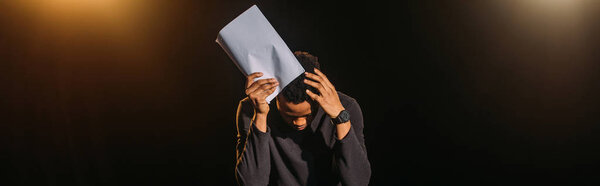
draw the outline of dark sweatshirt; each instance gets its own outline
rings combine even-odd
[[[267,120],[267,132],[261,132],[255,127],[253,119],[254,111],[252,104],[248,98],[241,100],[238,106],[236,122],[238,130],[236,156],[236,179],[242,185],[341,185],[368,185],[371,173],[370,164],[367,158],[367,153],[364,141],[362,111],[356,100],[342,93],[338,92],[342,105],[350,114],[351,128],[349,132],[341,141],[336,138],[336,125],[331,123],[331,119],[320,107],[313,114],[313,121],[302,131],[297,131],[284,122],[273,102]]]

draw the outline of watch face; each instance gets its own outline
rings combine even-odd
[[[345,122],[349,120],[350,118],[349,112],[345,110],[344,111],[340,113],[340,119],[341,119]]]
[[[336,123],[339,124],[344,123],[348,121],[349,121],[350,117],[350,115],[348,111],[344,110],[341,112],[340,113],[336,119],[337,120]]]

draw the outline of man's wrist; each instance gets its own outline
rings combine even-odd
[[[334,111],[329,115],[331,119],[332,118],[337,118],[341,111],[345,110],[346,109],[342,106],[339,107],[339,108]]]
[[[267,123],[266,125],[267,119],[267,114],[256,113],[255,116],[254,121],[255,125],[259,131],[263,132],[263,133],[267,131]]]
[[[255,119],[266,119],[268,114],[266,113],[256,113],[255,115]]]

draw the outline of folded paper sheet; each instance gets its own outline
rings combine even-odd
[[[245,76],[255,72],[262,72],[263,76],[257,79],[274,78],[278,79],[279,85],[273,94],[269,95],[266,100],[269,102],[287,85],[305,71],[285,43],[258,8],[254,5],[225,26],[218,34],[216,42],[222,47],[232,60]]]

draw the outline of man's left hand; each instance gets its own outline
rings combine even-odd
[[[305,79],[303,82],[315,88],[319,91],[320,95],[318,95],[307,89],[306,91],[309,96],[314,100],[319,103],[319,104],[328,115],[332,118],[336,118],[341,111],[346,109],[342,105],[334,86],[332,84],[322,72],[315,68],[315,74],[307,72],[305,72],[305,76],[310,79]]]

